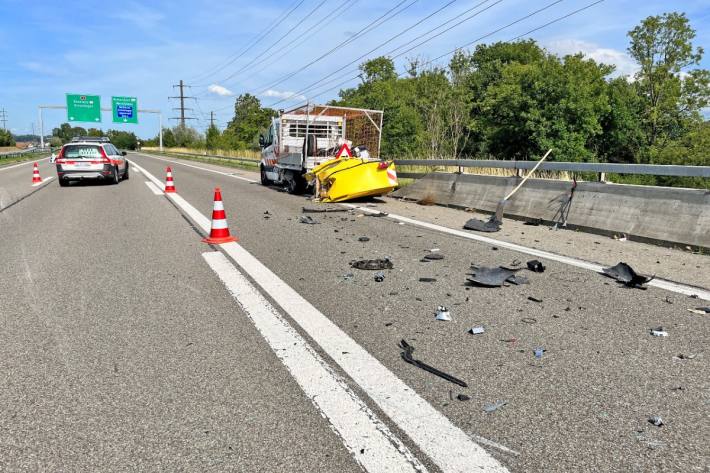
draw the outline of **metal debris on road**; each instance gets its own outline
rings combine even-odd
[[[475,219],[471,219],[466,222],[463,228],[468,230],[472,230],[482,232],[488,232],[490,233],[499,231],[501,227],[502,222],[497,219],[495,215],[493,215],[486,221]]]
[[[619,282],[624,284],[629,287],[633,287],[641,289],[646,289],[642,286],[652,280],[656,276],[649,277],[637,274],[629,265],[623,262],[621,262],[614,266],[602,269],[603,274],[614,279]]]
[[[455,377],[413,358],[414,347],[410,345],[403,339],[400,343],[399,347],[404,350],[401,354],[401,356],[405,362],[409,363],[446,380],[462,387],[468,387],[467,383]]]
[[[346,212],[350,211],[350,209],[344,208],[319,208],[303,207],[302,210],[303,213],[325,213],[342,212]]]
[[[475,335],[479,334],[483,334],[485,332],[485,328],[482,326],[475,326],[477,327],[472,327],[469,331],[470,333]]]
[[[471,397],[467,395],[463,394],[458,394],[457,397],[458,400],[461,401],[467,401],[471,399]]]
[[[305,224],[318,224],[321,223],[317,221],[310,216],[306,215],[302,215],[299,219],[299,222]]]
[[[528,324],[532,324],[537,323],[537,322],[536,318],[530,317],[526,317],[519,319],[523,322]]]
[[[655,415],[648,417],[648,422],[654,425],[659,427],[663,425],[664,425],[664,423],[661,417],[656,415]]]
[[[450,312],[448,308],[444,306],[440,306],[437,308],[436,315],[436,320],[443,321],[452,321],[451,317]]]
[[[383,282],[385,278],[385,274],[382,272],[376,272],[374,276],[374,280],[377,282]]]
[[[482,266],[479,267],[472,264],[471,268],[472,272],[466,280],[476,285],[487,287],[499,287],[512,278],[515,280],[515,271],[499,267],[493,268]]]
[[[354,274],[352,273],[348,273],[342,276],[345,281],[349,281],[353,279],[354,278]]]
[[[689,312],[701,315],[705,315],[710,314],[710,307],[698,307],[700,308],[691,309],[687,309]]]
[[[364,270],[376,270],[393,269],[393,262],[388,258],[386,257],[381,259],[365,260],[352,261],[350,264],[353,268]]]
[[[370,241],[370,238],[365,236],[362,236],[358,238],[359,243],[360,242],[366,242]]]
[[[650,334],[657,337],[667,337],[669,336],[668,332],[663,329],[664,328],[659,326],[659,327],[652,329],[651,328]]]
[[[542,301],[544,300],[531,296],[530,295],[527,299],[533,302],[540,303],[544,302]]]
[[[444,256],[442,254],[438,253],[430,253],[424,256],[425,261],[426,260],[440,260],[444,259]]]
[[[532,260],[527,262],[527,268],[531,271],[541,273],[545,271],[545,267],[540,261],[536,260]]]
[[[419,282],[436,282],[437,280],[436,278],[426,277],[420,277],[419,280]]]
[[[365,215],[373,217],[385,217],[389,215],[387,214],[389,213],[380,211],[381,212],[373,213],[369,213],[365,214]]]
[[[499,409],[508,404],[508,402],[506,401],[497,401],[494,403],[484,405],[483,410],[488,413],[491,413]]]

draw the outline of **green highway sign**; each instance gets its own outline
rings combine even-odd
[[[100,97],[96,95],[66,94],[67,112],[68,121],[91,122],[101,122],[101,116]]]
[[[136,124],[138,123],[137,110],[137,99],[134,97],[114,97],[112,99],[112,107],[113,123],[129,123]]]

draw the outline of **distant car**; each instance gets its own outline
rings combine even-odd
[[[122,179],[129,179],[129,165],[125,157],[127,152],[121,152],[105,137],[77,137],[62,147],[55,160],[58,179],[60,186],[66,186],[72,180],[104,180],[117,185]]]

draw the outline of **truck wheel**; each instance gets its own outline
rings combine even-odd
[[[270,181],[267,176],[265,168],[262,164],[260,167],[260,171],[261,183],[262,185],[266,186],[270,185]]]
[[[290,194],[301,194],[305,191],[306,183],[302,176],[298,174],[292,172],[287,180],[287,192]]]

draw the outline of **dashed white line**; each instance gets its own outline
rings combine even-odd
[[[359,385],[382,410],[444,472],[469,472],[473,471],[502,472],[508,471],[465,433],[414,391],[322,313],[236,242],[219,245],[295,322],[299,324],[328,355]],[[211,221],[177,194],[165,194],[174,202],[207,234],[210,228]],[[145,176],[161,188],[162,183],[141,167]]]
[[[163,193],[156,185],[149,181],[145,181],[146,186],[156,195],[162,195]]]
[[[346,448],[366,472],[405,472],[426,471],[426,469],[388,428],[306,342],[279,314],[276,310],[232,263],[220,252],[205,252],[203,257],[218,276],[305,393],[322,416],[328,420],[333,430],[341,439]]]
[[[548,252],[476,234],[461,231],[391,213],[386,216],[397,221],[440,232],[505,248],[525,254],[558,262],[596,272],[602,272],[604,266],[599,264]],[[650,281],[648,285],[685,295],[698,297],[705,300],[710,300],[710,291],[704,289],[682,284],[667,280],[657,278]],[[379,213],[380,210],[349,204],[342,202],[341,206],[372,214]]]
[[[148,154],[140,153],[133,153],[143,156],[162,161],[176,164],[201,170],[218,174],[252,183],[256,183],[259,181],[239,176],[234,174],[216,170],[205,168],[175,160],[171,160],[163,158]]]

